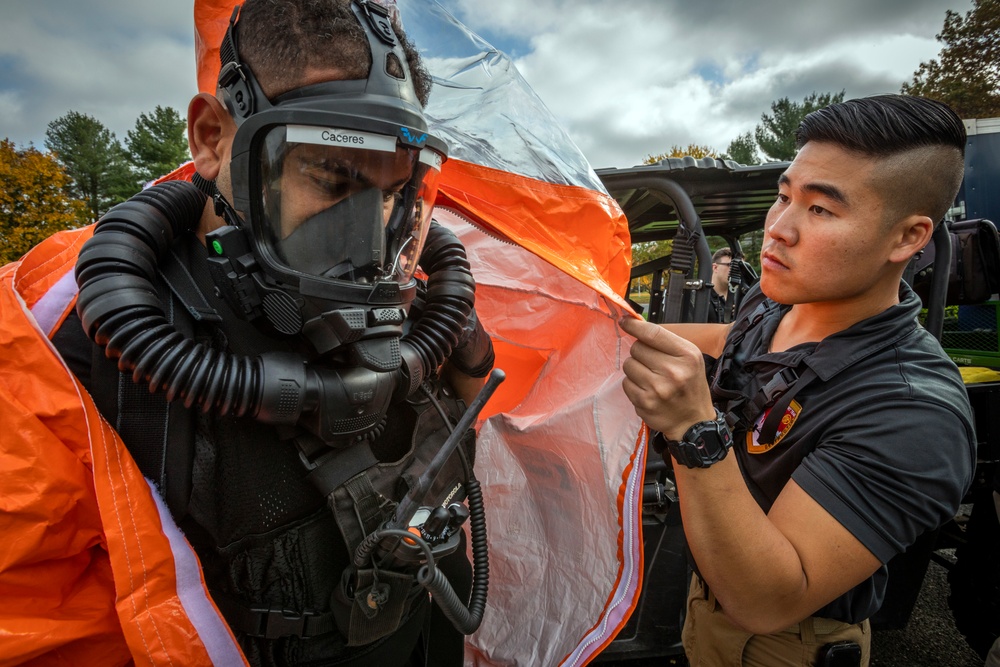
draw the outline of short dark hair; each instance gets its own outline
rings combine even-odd
[[[809,141],[828,141],[862,154],[878,157],[884,157],[915,148],[926,146],[952,146],[964,155],[966,132],[963,122],[949,106],[938,101],[920,97],[897,94],[887,94],[849,100],[822,108],[807,115],[795,133],[799,149]]]
[[[717,263],[721,258],[726,257],[732,258],[733,254],[732,251],[729,247],[724,246],[716,251],[712,256],[712,262]]]
[[[271,98],[300,86],[297,79],[309,69],[340,69],[344,79],[365,79],[369,74],[372,58],[366,34],[351,8],[351,0],[246,0],[241,7],[238,24],[240,58],[249,65],[267,95]],[[398,22],[394,19],[393,26],[405,54],[416,94],[421,104],[426,105],[431,90],[431,79],[416,49],[406,36]],[[401,77],[402,71],[392,73]]]
[[[796,131],[796,141],[799,149],[809,142],[829,142],[855,153],[885,161],[878,173],[881,177],[875,185],[882,192],[890,217],[915,213],[929,216],[936,223],[942,219],[955,200],[963,177],[966,130],[962,119],[946,104],[926,98],[897,94],[886,94],[848,100],[822,108],[807,115]]]

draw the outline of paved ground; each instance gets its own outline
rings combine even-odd
[[[983,667],[983,661],[967,645],[955,627],[953,618],[947,605],[948,587],[945,568],[932,561],[929,566],[915,609],[906,629],[876,632],[873,636],[872,667]]]

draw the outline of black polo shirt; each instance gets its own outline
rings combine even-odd
[[[732,359],[729,371],[713,389],[718,407],[725,412],[735,404],[725,389],[751,398],[778,372],[786,368],[800,375],[809,367],[816,376],[797,389],[772,445],[759,445],[754,428],[759,429],[767,411],[734,426],[734,450],[748,487],[766,512],[791,478],[847,529],[884,564],[876,574],[814,614],[854,624],[871,616],[881,606],[887,580],[885,563],[913,543],[917,537],[952,518],[971,483],[976,459],[976,445],[971,408],[959,371],[943,351],[936,339],[916,322],[921,300],[903,283],[899,304],[817,343],[803,344],[775,354],[768,351],[772,335],[788,307],[767,300],[756,286],[746,297],[735,320],[745,319],[765,303],[763,318],[746,331],[741,342],[733,349],[733,334],[726,344]]]

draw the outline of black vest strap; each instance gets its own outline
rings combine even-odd
[[[212,597],[231,629],[248,636],[270,639],[293,636],[305,639],[323,635],[337,629],[333,611],[323,613],[308,611],[299,612],[249,605],[212,590]],[[338,667],[369,667],[374,664],[400,664],[407,658],[428,614],[422,613],[426,601],[417,598],[411,606],[405,619],[400,623],[397,632],[388,640],[352,659],[341,659],[336,662]]]
[[[753,424],[761,413],[769,407],[792,387],[799,380],[799,375],[794,369],[786,368],[775,373],[767,383],[758,389],[756,394],[731,407],[731,411],[738,412],[739,420],[745,425]]]
[[[222,322],[222,318],[212,306],[208,303],[190,272],[177,254],[176,249],[172,249],[171,254],[159,267],[161,275],[172,292],[186,309],[188,313],[195,322],[210,322],[217,323]]]
[[[731,370],[735,349],[743,340],[749,330],[761,322],[768,310],[768,304],[763,299],[748,315],[735,321],[728,335],[723,354],[717,361],[709,381],[713,397],[725,399],[726,403],[726,419],[730,428],[734,428],[738,423],[747,421],[742,409],[749,400],[740,391],[727,389],[722,386],[722,382]]]
[[[336,489],[344,484],[347,480],[379,463],[367,441],[342,449],[331,449],[318,460],[316,467],[311,470],[307,477],[326,498]]]
[[[774,404],[765,420],[757,437],[757,442],[762,445],[769,445],[773,442],[782,419],[796,394],[818,376],[812,368],[806,367],[805,371],[787,387]]]

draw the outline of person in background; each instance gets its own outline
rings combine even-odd
[[[712,288],[709,315],[709,322],[720,323],[728,322],[725,314],[727,299],[730,293],[729,288],[729,275],[733,254],[731,248],[723,247],[712,254]]]

